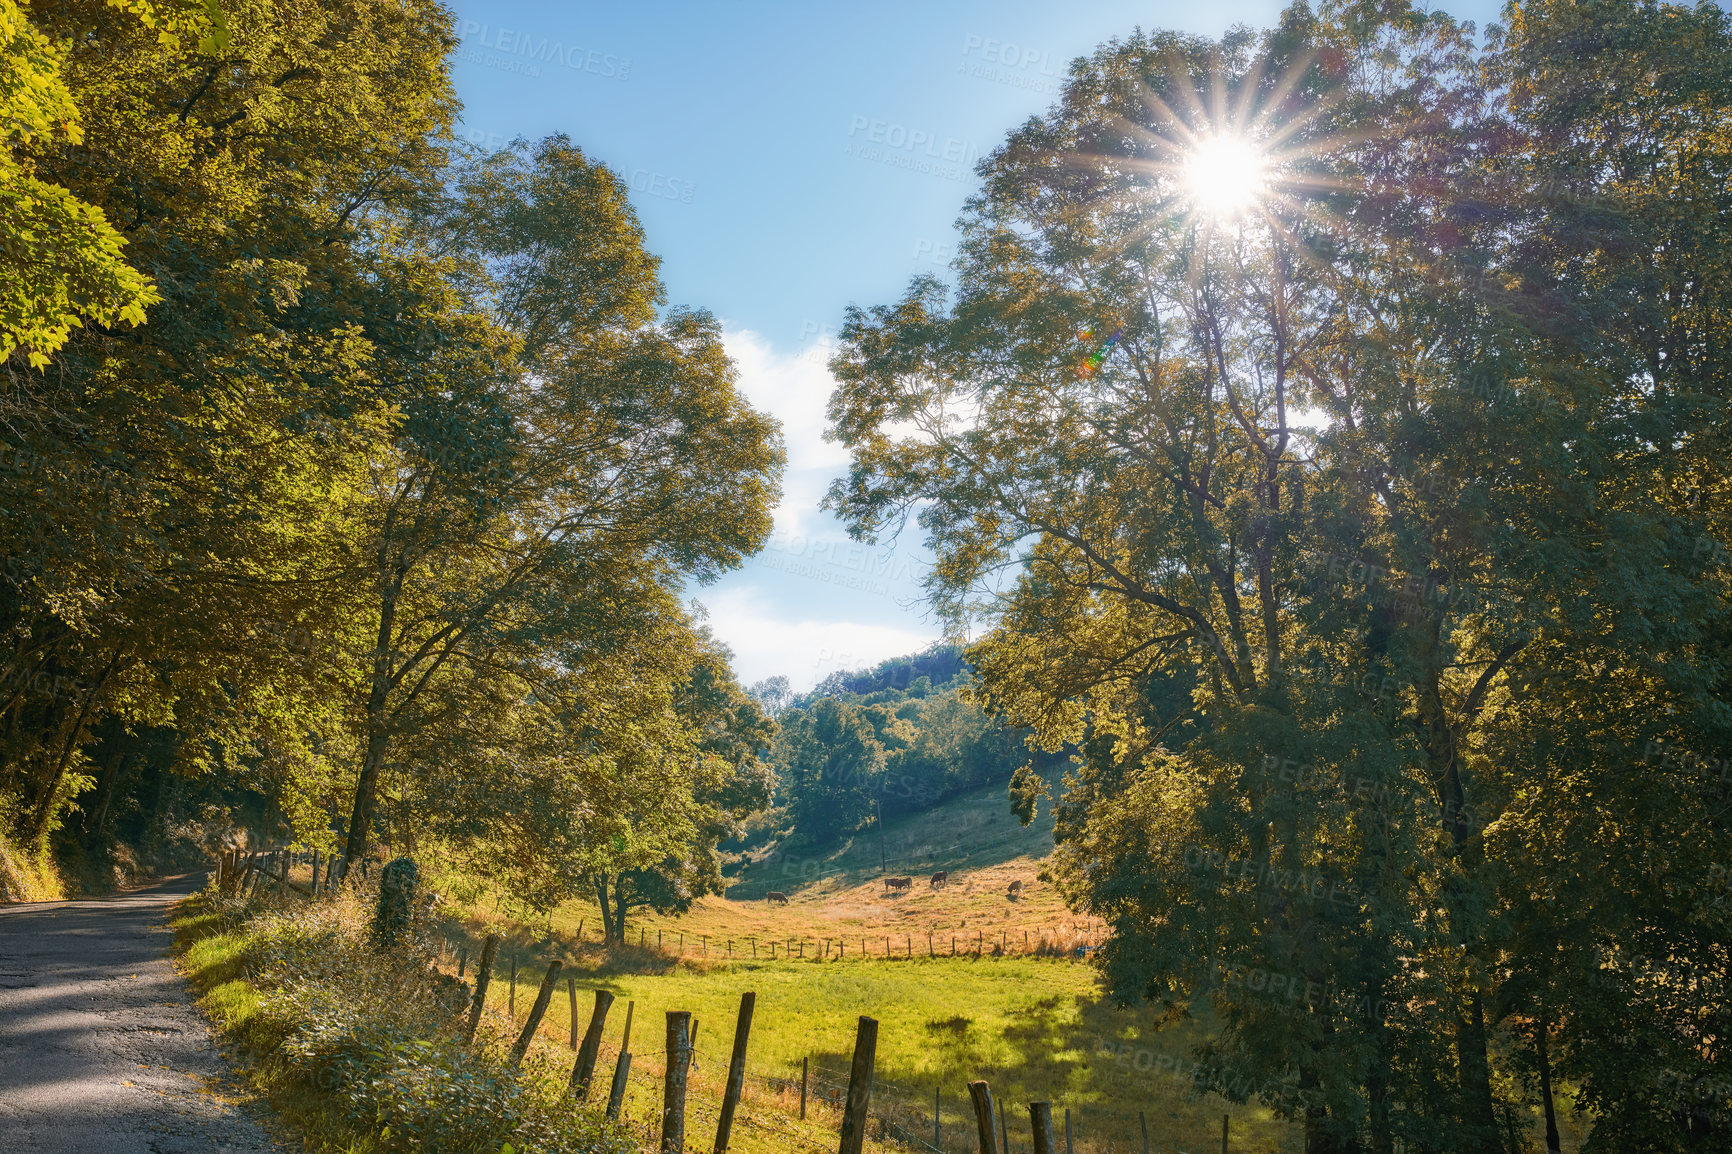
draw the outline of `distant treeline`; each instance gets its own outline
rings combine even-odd
[[[958,646],[938,643],[921,653],[890,659],[869,670],[833,673],[805,696],[789,695],[783,678],[761,683],[752,690],[777,717],[778,731],[769,759],[776,783],[776,820],[787,842],[818,845],[867,827],[879,808],[886,819],[926,810],[961,792],[1008,779],[1028,758],[1021,732],[996,723],[966,693],[972,679]]]

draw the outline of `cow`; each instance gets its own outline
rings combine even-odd
[[[891,877],[885,879],[885,884],[888,890],[895,891],[901,891],[910,889],[913,881],[912,877]]]
[[[788,904],[789,900],[785,893],[778,891],[770,891],[767,895],[766,899],[768,903],[775,903]]]
[[[932,875],[930,883],[931,887],[936,890],[942,887],[947,883],[948,875],[948,871],[938,871]]]
[[[1007,899],[1015,899],[1020,897],[1023,887],[1023,880],[1017,880],[1010,883],[1007,893]]]

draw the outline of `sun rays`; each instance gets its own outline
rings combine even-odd
[[[1232,220],[1253,208],[1263,196],[1265,179],[1265,157],[1253,142],[1239,135],[1221,134],[1207,137],[1196,142],[1183,162],[1182,183],[1189,196],[1193,212],[1207,214],[1221,220]]]
[[[1174,58],[1160,91],[1139,83],[1136,113],[1119,118],[1121,148],[1076,156],[1072,162],[1112,174],[1132,195],[1136,210],[1148,219],[1138,236],[1166,233],[1175,220],[1207,239],[1224,230],[1239,238],[1259,234],[1291,243],[1299,220],[1329,217],[1319,194],[1344,187],[1328,163],[1351,139],[1329,129],[1326,118],[1335,101],[1304,84],[1314,59],[1304,56],[1271,77],[1267,58],[1255,59],[1231,76],[1221,60],[1204,76]]]

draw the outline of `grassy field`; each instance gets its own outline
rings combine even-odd
[[[1146,1008],[1115,1008],[1073,948],[1099,941],[1100,928],[1071,914],[1037,874],[1052,846],[1050,817],[1024,829],[1007,813],[1001,787],[963,797],[885,829],[883,852],[895,873],[926,862],[909,893],[887,894],[881,883],[877,831],[808,857],[771,856],[747,865],[730,897],[706,897],[684,916],[632,915],[626,948],[602,949],[595,904],[576,900],[533,923],[513,920],[486,902],[457,906],[447,927],[452,957],[476,958],[482,936],[495,931],[505,938],[489,1002],[502,1013],[512,1004],[511,965],[519,967],[514,1017],[523,1019],[548,960],[558,957],[571,968],[580,1032],[598,988],[616,995],[603,1046],[603,1071],[612,1071],[629,1002],[635,1043],[627,1113],[648,1128],[659,1114],[666,1011],[689,1010],[698,1022],[698,1065],[692,1076],[693,1132],[712,1133],[741,993],[757,995],[740,1153],[833,1148],[840,1117],[826,1099],[844,1089],[859,1016],[879,1020],[875,1106],[930,1149],[934,1097],[939,1094],[944,1150],[974,1150],[966,1084],[983,1077],[1004,1102],[1013,1151],[1032,1149],[1026,1104],[1043,1099],[1071,1112],[1078,1154],[1136,1154],[1145,1120],[1152,1151],[1217,1152],[1225,1113],[1233,1154],[1274,1154],[1302,1149],[1302,1134],[1264,1108],[1191,1092],[1193,1048],[1208,1035],[1208,1017],[1163,1024]],[[573,1002],[563,989],[542,1025],[547,1045],[569,1045]],[[800,1060],[810,1061],[812,1094],[807,1123],[797,1121]],[[950,884],[935,890],[926,878],[938,868],[950,870]],[[1578,1146],[1573,1119],[1566,1118],[1565,1150]],[[762,900],[771,888],[788,894],[786,905]],[[1006,895],[1012,880],[1024,882],[1019,899]],[[1030,956],[1041,943],[1063,949]]]
[[[588,947],[574,950],[579,1032],[587,1021],[595,988],[615,994],[604,1047],[604,1069],[612,1069],[630,1003],[635,1057],[627,1114],[645,1121],[658,1115],[667,1010],[689,1010],[697,1023],[697,1062],[692,1091],[694,1114],[713,1126],[742,992],[757,996],[750,1043],[747,1105],[755,1116],[778,1124],[796,1114],[802,1058],[810,1062],[813,1122],[833,1133],[840,1116],[819,1098],[841,1098],[860,1015],[879,1020],[875,1101],[913,1133],[930,1141],[934,1092],[940,1094],[945,1150],[971,1150],[966,1082],[984,1077],[1005,1104],[1014,1149],[1029,1149],[1026,1103],[1042,1099],[1072,1110],[1079,1152],[1140,1150],[1137,1111],[1145,1113],[1154,1150],[1218,1149],[1221,1114],[1230,1114],[1234,1151],[1298,1150],[1296,1132],[1263,1109],[1189,1095],[1183,1060],[1200,1035],[1196,1022],[1163,1027],[1146,1011],[1114,1009],[1101,997],[1092,969],[1064,959],[1015,957],[892,961],[744,961],[709,963]],[[569,1045],[572,1002],[563,989],[544,1021],[542,1035],[554,1045]],[[525,1015],[542,970],[520,969],[515,1017]],[[491,1005],[503,1010],[511,996],[508,979],[494,984]]]
[[[994,940],[1019,953],[1057,937],[1070,945],[1090,941],[1099,928],[1069,913],[1053,888],[1037,878],[1041,860],[1053,849],[1050,815],[1025,828],[1010,815],[1000,786],[958,797],[933,811],[888,824],[884,837],[887,854],[906,868],[916,859],[926,863],[908,892],[888,893],[880,881],[878,836],[874,829],[830,849],[803,856],[775,855],[744,865],[726,897],[705,896],[685,915],[663,916],[641,909],[628,918],[627,939],[684,955],[712,959],[735,957],[789,952],[808,957],[841,952],[850,959],[863,949],[876,956],[949,954],[953,937],[957,951],[990,950]],[[599,913],[593,900],[574,900],[554,911],[538,928],[545,934],[578,942],[599,939]],[[506,921],[498,907],[481,902],[460,907],[474,922]],[[949,883],[934,890],[929,878],[938,868],[950,871]],[[788,904],[772,904],[762,896],[773,890],[787,893]],[[1012,881],[1024,883],[1020,897],[1007,896]]]
[[[1113,1009],[1102,995],[1092,968],[1070,956],[1027,956],[1044,944],[1049,954],[1098,941],[1098,928],[1071,914],[1037,872],[1052,847],[1051,817],[1024,828],[1009,814],[1001,787],[991,787],[886,828],[882,853],[904,874],[923,864],[912,891],[888,895],[879,880],[881,851],[876,829],[818,855],[774,855],[746,865],[730,893],[787,892],[788,904],[708,896],[682,917],[634,914],[626,936],[646,949],[602,950],[595,904],[574,900],[537,925],[513,921],[484,901],[461,907],[450,927],[451,956],[475,958],[485,933],[505,935],[490,1004],[502,1011],[513,1001],[508,974],[517,964],[516,1018],[525,1016],[547,961],[558,956],[574,969],[580,1032],[597,988],[619,999],[608,1021],[603,1066],[611,1071],[630,1002],[635,1044],[627,1114],[646,1121],[658,1115],[666,1011],[689,1010],[698,1022],[698,1065],[693,1074],[693,1115],[712,1128],[742,992],[756,993],[746,1108],[765,1150],[832,1149],[839,1117],[826,1099],[844,1089],[859,1016],[880,1021],[876,1076],[878,1104],[930,1144],[936,1091],[946,1150],[973,1149],[966,1083],[984,1077],[1004,1101],[1013,1149],[1030,1149],[1027,1102],[1043,1099],[1070,1111],[1079,1154],[1141,1150],[1138,1112],[1145,1114],[1153,1150],[1219,1150],[1221,1114],[1229,1114],[1234,1152],[1297,1151],[1298,1133],[1263,1109],[1189,1094],[1188,1054],[1201,1035],[1195,1022],[1162,1028],[1147,1011]],[[542,1024],[548,1042],[570,1044],[571,1000],[563,990]],[[810,1061],[812,1094],[806,1128],[797,1123],[800,1060]],[[935,890],[928,879],[937,868],[950,871],[950,883]],[[1012,880],[1024,883],[1018,899],[1006,894]]]

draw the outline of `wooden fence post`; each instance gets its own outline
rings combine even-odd
[[[485,940],[477,971],[476,988],[466,1029],[465,1045],[473,1041],[485,1004],[486,995],[500,939],[498,934],[489,934]]]
[[[1071,1109],[1066,1107],[1064,1117],[1064,1123],[1066,1154],[1073,1154],[1072,1124],[1071,1121]]]
[[[841,1131],[839,1154],[862,1154],[870,1102],[878,1021],[862,1015],[858,1021],[857,1034]]]
[[[716,1139],[715,1154],[726,1154],[734,1116],[743,1087],[747,1046],[755,1004],[755,993],[746,991],[742,996]]]
[[[628,1084],[631,1055],[630,1050],[630,1038],[633,1012],[636,1002],[628,1001],[627,1017],[619,1057],[617,1061],[606,1112],[606,1118],[617,1121],[623,1104],[623,1100]]]
[[[465,976],[467,957],[467,945],[461,948],[457,977],[460,979]]]
[[[577,1006],[575,978],[567,976],[569,1015],[569,1046],[574,1052],[578,1050]]]
[[[1033,1102],[1029,1106],[1033,1141],[1034,1154],[1056,1154],[1054,1147],[1054,1135],[1050,1102]]]
[[[1224,1113],[1222,1119],[1222,1131],[1221,1148],[1222,1154],[1228,1154],[1229,1134],[1229,1115]]]
[[[511,1052],[511,1064],[514,1069],[519,1066],[545,1014],[562,967],[558,960],[550,961],[527,1020]]]
[[[515,1023],[515,996],[517,984],[518,963],[514,955],[510,964],[510,987],[508,997],[508,1014]]]
[[[994,1131],[993,1105],[991,1092],[987,1082],[980,1080],[969,1083],[968,1087],[977,1122],[978,1146],[978,1154],[996,1154],[998,1145]]]
[[[802,1058],[802,1074],[800,1088],[800,1120],[805,1120],[807,1116],[807,1105],[809,1070],[809,1056]]]
[[[615,995],[605,990],[596,989],[592,1014],[571,1073],[569,1091],[576,1101],[585,1103],[589,1092],[606,1017]]]
[[[1143,1150],[1143,1154],[1150,1154],[1150,1146],[1146,1121],[1146,1117],[1143,1111],[1139,1111],[1139,1121],[1141,1132]]]
[[[941,1114],[941,1088],[935,1088],[934,1115],[934,1130],[933,1147],[942,1153]]]
[[[666,1011],[666,1071],[664,1083],[664,1108],[659,1149],[662,1154],[684,1154],[684,1121],[687,1067],[689,1056],[689,1011]]]

